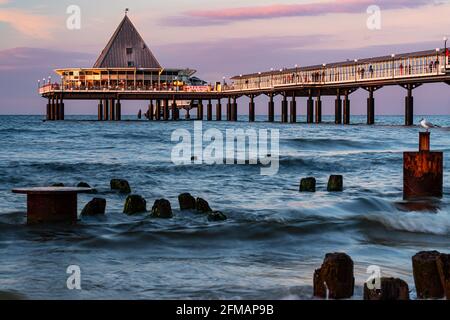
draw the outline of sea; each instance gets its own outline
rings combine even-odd
[[[365,117],[353,116],[350,126],[332,124],[333,117],[324,116],[324,124],[306,124],[303,116],[297,124],[268,123],[265,116],[258,116],[256,123],[249,123],[246,116],[241,116],[238,123],[203,121],[203,130],[214,129],[224,132],[228,129],[279,130],[279,171],[273,175],[261,175],[261,164],[174,164],[171,159],[173,148],[172,133],[178,129],[194,131],[194,121],[163,122],[137,121],[135,116],[125,116],[123,122],[97,122],[93,116],[66,116],[66,122],[44,122],[42,116],[0,116],[0,299],[256,299],[294,300],[313,299],[313,273],[321,264],[327,252],[345,252],[353,258],[356,286],[354,299],[361,299],[365,281],[369,278],[368,267],[374,265],[380,268],[382,276],[401,278],[408,283],[413,299],[415,295],[411,258],[415,253],[425,250],[449,251],[450,235],[450,180],[447,173],[450,163],[450,116],[431,116],[426,119],[442,127],[431,130],[431,149],[444,152],[444,198],[413,212],[403,205],[403,151],[417,151],[419,126],[403,127],[404,116],[377,116],[375,126],[365,126]],[[78,212],[95,196],[107,199],[106,215],[93,217],[80,217],[77,224],[26,225],[26,196],[11,193],[12,188],[46,186],[58,183],[74,187],[82,180],[98,190],[98,195],[84,194],[78,196]],[[110,181],[114,177],[128,180],[134,193],[145,197],[149,211],[156,199],[165,198],[171,202],[174,217],[168,220],[154,219],[148,212],[131,216],[122,213],[126,196],[110,191]],[[227,221],[210,222],[204,214],[179,210],[178,195],[185,192],[206,199],[212,208],[227,214]],[[327,193],[327,180],[333,174],[344,175],[343,193]],[[299,181],[305,177],[317,178],[317,193],[299,193]],[[79,267],[80,290],[68,287],[72,275],[70,265]],[[416,115],[415,124],[422,117]]]

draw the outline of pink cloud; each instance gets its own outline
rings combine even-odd
[[[51,32],[55,25],[53,21],[48,17],[33,14],[22,10],[10,8],[0,8],[0,21],[8,24],[16,30],[25,35],[33,38],[44,39],[51,39]],[[8,1],[0,0],[0,2],[6,3]]]
[[[185,12],[182,16],[172,17],[166,20],[169,24],[184,25],[205,25],[217,23],[226,23],[234,21],[257,19],[265,19],[286,17],[299,16],[315,16],[333,13],[351,13],[366,12],[367,8],[372,5],[378,5],[383,9],[414,8],[435,4],[435,1],[429,0],[330,0],[326,2],[303,4],[277,4],[262,6],[227,8],[215,10],[194,10]]]

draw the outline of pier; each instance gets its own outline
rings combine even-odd
[[[268,122],[275,122],[275,97],[281,97],[281,123],[296,123],[299,109],[306,110],[307,123],[321,124],[322,120],[322,97],[329,96],[335,97],[335,124],[351,125],[351,94],[360,89],[367,91],[367,125],[375,125],[376,103],[376,91],[387,86],[396,86],[405,91],[404,117],[406,126],[413,126],[414,108],[414,90],[423,84],[434,83],[443,83],[450,84],[449,50],[437,48],[433,50],[376,57],[312,66],[299,66],[250,74],[244,74],[232,77],[229,85],[225,81],[208,84],[193,75],[197,72],[192,69],[162,68],[127,16],[126,15],[92,68],[69,68],[54,70],[61,79],[59,83],[53,83],[50,78],[39,83],[39,94],[47,100],[46,121],[65,120],[65,100],[82,100],[97,101],[92,104],[98,109],[98,121],[121,121],[122,102],[130,100],[146,101],[148,108],[145,114],[148,120],[162,121],[180,120],[179,112],[181,108],[187,111],[186,118],[191,119],[190,109],[197,109],[196,119],[204,120],[206,114],[206,121],[237,121],[240,109],[248,107],[238,104],[241,97],[248,97],[250,101],[248,106],[249,122],[255,122],[255,97],[268,96]],[[227,116],[222,118],[222,102]],[[306,98],[306,105],[301,105],[300,98]],[[214,104],[216,112],[215,120],[212,113]]]

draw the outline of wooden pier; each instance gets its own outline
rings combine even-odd
[[[334,63],[269,71],[232,77],[230,84],[217,82],[212,86],[194,76],[196,70],[188,69],[163,69],[126,15],[92,68],[72,68],[55,70],[62,81],[53,84],[50,79],[39,85],[39,94],[48,100],[46,117],[47,121],[64,120],[65,114],[65,100],[88,100],[97,101],[98,121],[120,121],[122,102],[130,100],[139,100],[146,101],[148,105],[147,116],[148,120],[179,120],[179,109],[187,110],[187,117],[191,118],[190,109],[197,108],[197,120],[203,120],[206,112],[206,120],[222,121],[222,103],[225,102],[226,121],[237,121],[240,108],[238,104],[240,98],[247,96],[250,100],[248,107],[249,122],[255,122],[255,99],[260,96],[268,96],[268,121],[272,123],[275,119],[275,97],[281,96],[281,123],[296,123],[298,111],[302,107],[298,99],[304,98],[308,99],[305,106],[307,123],[322,123],[323,96],[335,96],[335,123],[347,125],[351,123],[351,94],[360,89],[367,91],[367,125],[375,124],[376,104],[375,93],[385,86],[397,86],[405,91],[405,125],[413,126],[414,106],[413,90],[426,83],[445,83],[450,85],[450,77],[449,52],[447,48]],[[212,113],[214,104],[216,113],[215,120]]]

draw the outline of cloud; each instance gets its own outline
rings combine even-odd
[[[55,24],[51,18],[40,15],[33,14],[22,10],[11,8],[0,8],[0,21],[9,24],[13,28],[24,35],[32,38],[43,39],[51,39],[51,32],[55,26]],[[0,0],[0,2],[6,3],[8,1]]]
[[[377,5],[384,9],[416,8],[429,5],[436,5],[450,2],[446,1],[438,2],[431,0],[340,0],[329,0],[325,2],[301,4],[277,4],[261,6],[227,8],[212,10],[193,10],[184,12],[182,15],[169,17],[163,20],[165,25],[186,26],[204,26],[218,24],[225,24],[237,21],[241,21],[257,19],[268,19],[288,17],[309,16],[316,16],[335,13],[361,13],[366,12],[367,8],[372,5]]]

